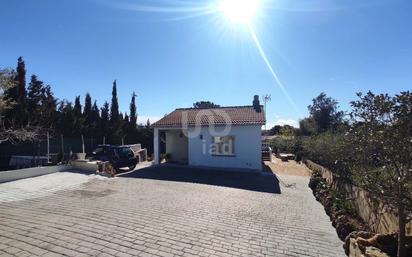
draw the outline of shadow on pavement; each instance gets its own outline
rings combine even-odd
[[[168,181],[183,182],[196,183],[228,187],[253,191],[279,194],[281,193],[278,179],[273,173],[268,171],[265,166],[262,172],[237,171],[212,169],[183,166],[177,166],[162,165],[158,166],[154,166],[143,168],[127,174],[119,174],[120,177],[136,178],[162,180]]]

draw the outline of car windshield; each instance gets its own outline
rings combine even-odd
[[[94,155],[95,154],[98,154],[102,152],[103,152],[103,148],[99,147],[93,150]]]
[[[120,148],[116,149],[117,153],[119,156],[120,157],[129,157],[133,156],[133,153],[130,148],[126,148],[126,147],[124,148]]]

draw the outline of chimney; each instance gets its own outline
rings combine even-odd
[[[261,108],[260,104],[259,97],[258,95],[254,95],[253,106],[256,112],[261,112]]]

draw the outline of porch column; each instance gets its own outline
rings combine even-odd
[[[159,137],[159,130],[158,128],[154,128],[154,164],[160,164],[160,160]]]

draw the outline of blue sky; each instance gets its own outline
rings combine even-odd
[[[213,5],[217,1],[147,0],[3,0],[0,9],[0,22],[2,29],[0,36],[0,67],[15,67],[18,56],[24,56],[29,75],[33,73],[52,86],[57,98],[73,100],[76,95],[84,96],[87,91],[102,105],[105,100],[110,100],[112,81],[117,78],[121,111],[127,111],[133,90],[138,94],[138,112],[142,121],[149,117],[153,120],[179,107],[189,107],[197,100],[209,100],[222,105],[251,105],[253,95],[272,94],[272,99],[267,108],[267,119],[270,125],[287,121],[292,123],[307,115],[307,107],[313,98],[323,91],[338,100],[343,109],[348,109],[348,103],[355,98],[355,92],[371,90],[378,93],[385,92],[392,94],[412,89],[412,2],[407,0],[345,0],[261,0],[261,6],[253,23],[257,36],[270,62],[296,106],[297,110],[287,99],[268,70],[246,26],[231,22],[221,13],[196,16],[200,8]]]

